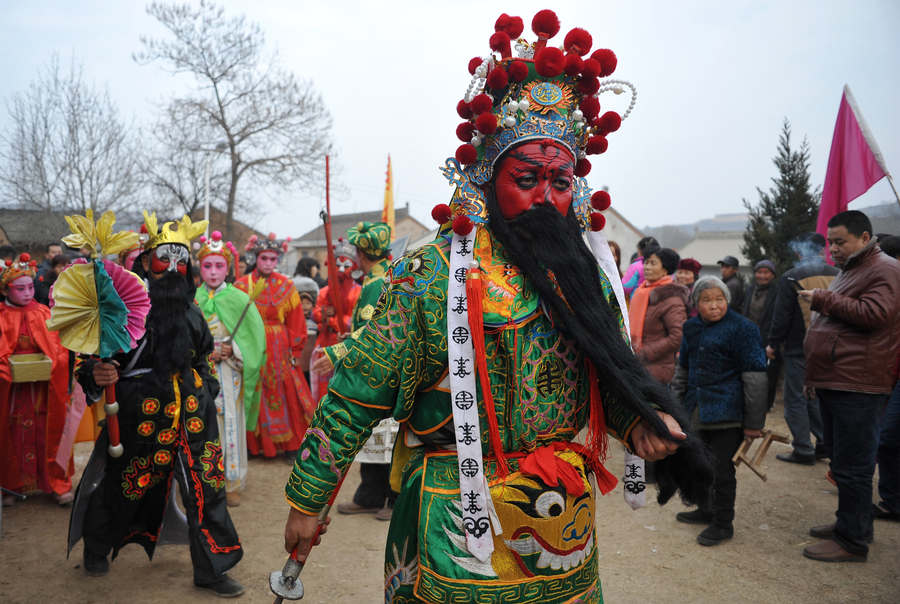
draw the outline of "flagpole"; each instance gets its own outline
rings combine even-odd
[[[898,195],[898,192],[893,182],[892,178],[890,174],[886,174],[886,177],[890,185],[893,192],[898,203],[899,206],[900,204],[900,195]]]

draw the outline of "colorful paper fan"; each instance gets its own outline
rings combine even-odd
[[[51,289],[51,318],[47,321],[48,329],[58,331],[64,347],[79,353],[98,355],[102,358],[108,358],[121,351],[130,351],[145,332],[145,321],[150,308],[150,301],[142,280],[136,275],[109,261],[96,259],[89,261],[80,258],[61,273]]]

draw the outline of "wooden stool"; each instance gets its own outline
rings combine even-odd
[[[761,431],[763,435],[761,444],[752,459],[748,453],[754,439],[749,438],[745,438],[732,458],[732,462],[737,466],[742,462],[746,465],[758,476],[765,482],[768,476],[762,471],[761,463],[769,448],[772,442],[776,441],[784,443],[790,443],[790,438],[765,429]]]

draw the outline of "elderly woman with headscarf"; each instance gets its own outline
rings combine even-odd
[[[715,467],[712,499],[695,510],[677,513],[676,519],[683,523],[709,525],[697,537],[698,543],[705,546],[715,545],[732,537],[736,487],[735,468],[731,459],[744,438],[758,438],[765,423],[766,406],[766,358],[759,340],[759,330],[755,324],[729,307],[730,290],[718,277],[706,276],[697,281],[691,295],[700,315],[686,321],[672,391],[692,416],[692,423],[713,454]]]

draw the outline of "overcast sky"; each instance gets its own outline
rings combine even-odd
[[[437,168],[457,147],[455,106],[468,86],[467,62],[473,56],[486,54],[495,19],[502,12],[523,16],[529,40],[531,18],[538,9],[554,8],[563,24],[556,45],[571,27],[584,27],[594,36],[594,46],[612,48],[620,59],[614,77],[631,80],[638,89],[637,107],[618,132],[611,135],[608,153],[593,157],[592,187],[609,186],[615,208],[638,226],[691,222],[717,213],[742,212],[741,198],[757,199],[755,186],[769,187],[780,124],[786,116],[791,122],[796,143],[809,138],[813,183],[822,183],[843,84],[849,83],[893,173],[900,173],[900,76],[900,2],[889,0],[610,2],[399,2],[232,0],[223,2],[229,15],[241,13],[259,23],[286,66],[314,83],[331,111],[343,190],[332,199],[335,213],[381,208],[386,155],[393,156],[398,208],[408,202],[414,215],[431,227],[430,208],[451,195]],[[141,34],[164,34],[139,0],[5,0],[0,31],[0,99],[26,88],[35,73],[58,51],[64,65],[73,55],[84,64],[87,79],[108,89],[125,114],[149,124],[159,104],[191,83],[166,74],[159,65],[141,66],[131,61]],[[264,214],[249,223],[295,237],[316,224],[323,192],[278,191],[257,194]],[[851,206],[860,207],[894,198],[885,180]],[[600,99],[605,108],[620,108],[622,98]],[[0,129],[9,124],[3,111]]]

